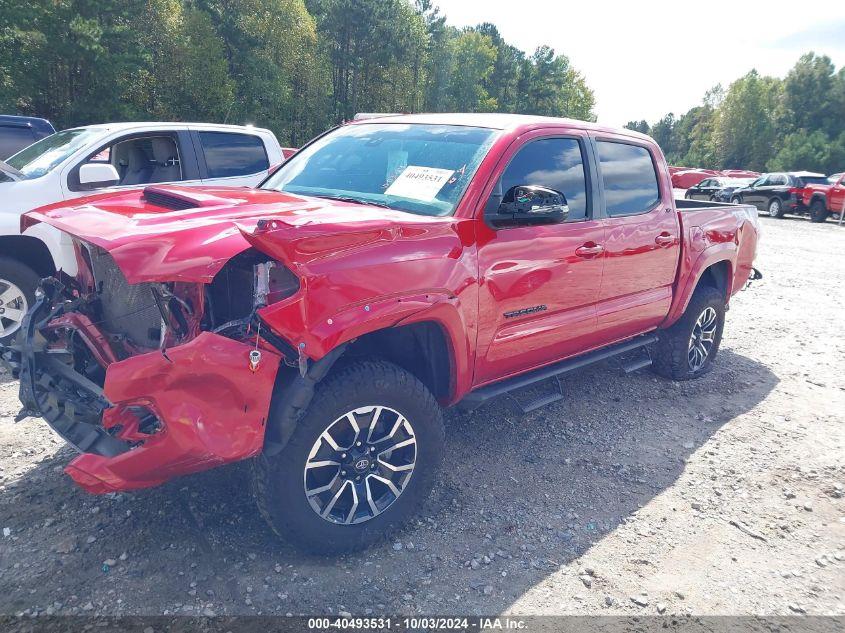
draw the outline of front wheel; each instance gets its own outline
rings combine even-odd
[[[0,258],[0,344],[9,343],[20,328],[24,317],[27,311],[34,303],[34,292],[40,278],[33,270],[18,262],[7,258]]]
[[[730,201],[733,204],[742,204],[742,201],[740,197],[732,197]]]
[[[725,299],[722,293],[713,287],[705,286],[695,291],[684,314],[673,326],[660,332],[653,359],[653,368],[656,373],[675,380],[688,380],[699,377],[709,371],[718,352],[723,332],[725,316]]]
[[[774,198],[769,202],[768,207],[768,213],[770,217],[779,218],[784,217],[785,213],[782,202],[779,198]]]
[[[416,377],[395,365],[380,361],[358,361],[336,372],[318,385],[311,403],[284,449],[274,457],[263,454],[253,461],[253,487],[260,512],[278,535],[310,551],[326,554],[358,550],[385,538],[419,512],[431,490],[444,449],[444,430],[441,409],[430,392]]]

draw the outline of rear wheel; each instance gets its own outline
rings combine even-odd
[[[767,209],[770,217],[781,218],[785,215],[785,211],[782,202],[779,198],[774,198],[769,201]]]
[[[677,380],[687,380],[696,378],[708,372],[718,352],[724,327],[725,309],[725,302],[723,294],[713,287],[705,286],[696,290],[684,314],[674,325],[660,333],[653,360],[653,368],[658,374]]]
[[[413,375],[390,363],[378,361],[360,361],[339,370],[317,386],[313,400],[284,449],[276,456],[261,455],[253,462],[253,487],[260,511],[276,533],[304,548],[319,553],[336,553],[360,549],[384,538],[420,511],[431,489],[444,450],[444,432],[441,409],[428,389]]]
[[[829,214],[824,201],[819,198],[815,198],[810,205],[810,218],[811,222],[816,223],[824,222],[828,218]]]
[[[27,311],[34,303],[34,292],[40,278],[33,270],[18,262],[7,258],[0,258],[0,344],[9,343],[20,328],[24,317]]]

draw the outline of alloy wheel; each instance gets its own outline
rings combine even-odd
[[[313,445],[306,461],[303,478],[305,495],[311,507],[320,517],[329,522],[348,525],[362,523],[376,517],[392,506],[406,488],[413,474],[417,455],[417,442],[411,422],[399,412],[385,406],[371,405],[349,411],[331,423]]]
[[[780,202],[777,200],[773,200],[769,206],[769,215],[772,217],[776,217],[780,211]]]
[[[20,328],[24,317],[28,309],[28,306],[25,294],[18,286],[7,280],[0,279],[0,339],[10,336]]]
[[[716,310],[708,305],[699,316],[694,326],[690,337],[688,349],[688,359],[689,367],[692,372],[696,372],[702,368],[709,356],[714,344],[718,321]]]

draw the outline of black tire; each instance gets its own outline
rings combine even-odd
[[[770,217],[779,218],[783,218],[786,213],[782,200],[779,198],[772,198],[768,203],[766,208],[767,208]]]
[[[17,302],[12,306],[16,309],[27,309],[33,305],[35,300],[34,293],[40,279],[38,274],[28,267],[12,259],[0,257],[0,295],[9,288],[10,283],[17,287],[22,293],[26,303],[24,307]],[[15,336],[15,332],[2,336],[3,329],[12,327],[12,321],[3,318],[3,314],[0,314],[0,344],[8,344]],[[0,305],[0,309],[5,310],[4,306]]]
[[[820,223],[825,222],[830,214],[827,209],[824,200],[817,198],[811,202],[809,213],[811,222],[816,223]]]
[[[314,553],[333,554],[358,550],[386,538],[420,511],[432,488],[444,450],[445,436],[441,409],[431,393],[416,377],[395,365],[382,361],[358,361],[334,372],[317,386],[312,402],[300,420],[288,443],[279,454],[271,456],[263,454],[252,461],[253,489],[261,514],[280,537]],[[388,407],[400,413],[412,424],[416,445],[414,467],[401,493],[379,514],[358,524],[340,524],[322,518],[308,501],[305,491],[305,466],[312,448],[324,432],[336,421],[352,410],[373,405]]]
[[[685,199],[689,200],[693,198],[692,197],[688,192],[685,192]]]
[[[742,199],[739,197],[732,197],[730,201],[733,204],[742,204]]]
[[[711,202],[715,202],[716,201],[716,197],[713,195],[712,194],[709,198],[710,203]]]
[[[690,380],[705,374],[710,370],[719,348],[723,332],[725,316],[725,298],[719,290],[709,286],[703,286],[695,291],[683,316],[670,328],[660,331],[659,338],[654,350],[652,367],[655,372],[662,376],[676,380]],[[690,368],[690,343],[697,320],[709,307],[716,311],[716,326],[712,344],[702,366],[695,369]]]

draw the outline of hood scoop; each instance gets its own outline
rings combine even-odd
[[[223,198],[205,193],[188,187],[156,185],[143,188],[143,200],[152,205],[166,209],[175,211],[206,207],[229,205],[242,201],[229,198]]]

